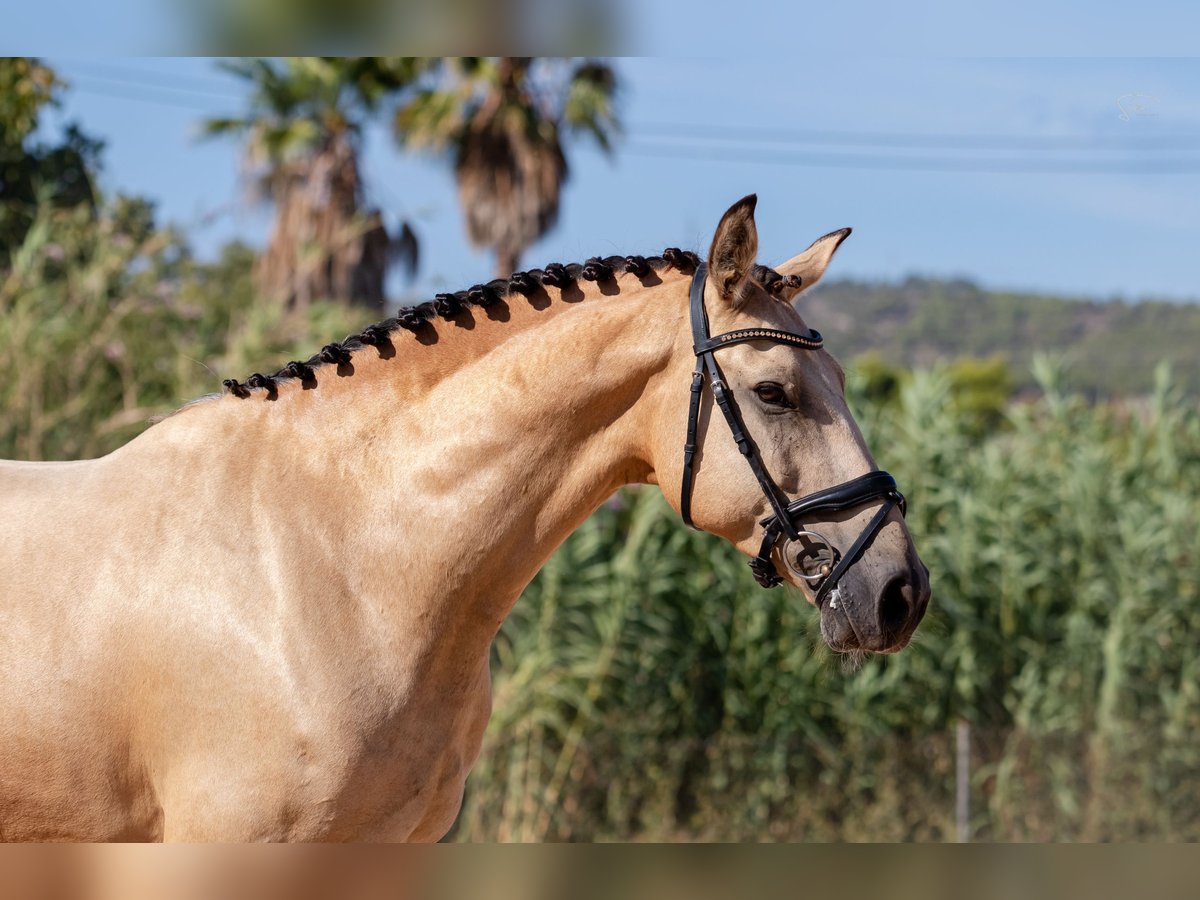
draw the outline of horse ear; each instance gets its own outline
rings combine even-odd
[[[757,199],[756,194],[751,194],[734,203],[726,212],[717,226],[709,253],[709,278],[723,300],[735,302],[739,294],[739,289],[755,263],[758,247],[758,239],[754,216]]]
[[[852,229],[848,227],[827,234],[817,239],[811,246],[776,269],[783,276],[796,276],[786,283],[781,294],[784,299],[791,301],[801,292],[816,284],[822,277],[834,254],[844,240],[852,233]]]

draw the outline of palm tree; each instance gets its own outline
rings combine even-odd
[[[397,257],[411,268],[416,267],[416,239],[406,223],[394,241],[387,233],[378,209],[366,209],[359,160],[363,124],[382,104],[409,85],[429,64],[416,58],[322,57],[293,57],[278,61],[259,58],[226,63],[225,67],[253,86],[248,110],[243,117],[211,119],[203,124],[208,135],[238,134],[247,137],[246,157],[259,191],[275,205],[275,221],[268,247],[256,266],[255,277],[259,290],[293,308],[303,308],[316,298],[330,298],[376,306],[383,302],[384,276],[390,260]]]
[[[517,270],[522,253],[553,226],[557,220],[562,186],[569,173],[562,142],[564,135],[590,135],[606,153],[619,127],[612,104],[617,85],[614,71],[605,63],[544,58],[470,58],[450,58],[440,67],[425,74],[428,83],[399,105],[395,120],[395,136],[403,144],[451,152],[459,196],[472,244],[495,251],[498,275],[503,278]]]

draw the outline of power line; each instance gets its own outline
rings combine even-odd
[[[994,157],[962,154],[957,152],[1010,152],[1038,145],[1037,153],[1068,149],[1099,150],[1086,137],[1048,138],[996,135],[947,135],[788,130],[740,129],[734,134],[715,133],[710,127],[686,124],[637,126],[620,152],[642,157],[702,161],[733,162],[817,168],[845,168],[862,170],[997,174],[1190,174],[1200,172],[1200,156],[1156,156],[1125,159],[1072,158],[1027,156]],[[214,105],[201,101],[201,96],[233,102],[233,96],[92,74],[87,80],[76,79],[76,91],[211,113]],[[903,146],[948,151],[935,155],[902,155],[869,152],[877,147],[897,149]],[[804,146],[805,142],[865,147],[866,151],[819,152]],[[1111,145],[1105,149],[1139,154],[1160,152],[1161,147]],[[1168,140],[1188,149],[1200,149],[1198,138],[1176,135]],[[1064,142],[1056,147],[1043,143],[1051,139]],[[944,146],[934,142],[943,140],[959,146]]]
[[[147,91],[153,94],[176,96],[183,100],[195,100],[199,98],[207,98],[228,103],[243,103],[245,98],[230,94],[213,93],[209,91],[125,78],[117,78],[92,74],[86,76],[88,81],[83,83],[96,87],[108,87],[128,90],[133,92],[140,91]]]
[[[120,85],[111,85],[76,82],[71,88],[78,92],[140,102],[152,103],[182,109],[211,113],[215,111],[212,103],[204,103],[197,98],[192,98],[164,95],[155,96],[154,94],[145,93],[143,89],[133,89]]]
[[[635,137],[621,149],[622,153],[638,156],[684,160],[749,163],[821,168],[843,168],[897,171],[953,172],[995,174],[1177,174],[1200,173],[1200,157],[1174,157],[1143,160],[1047,159],[1014,157],[998,158],[888,156],[859,152],[817,153],[798,150],[772,153],[748,148],[670,144],[639,143]]]
[[[1014,150],[1037,150],[1050,152],[1075,149],[1098,150],[1158,151],[1175,149],[1200,150],[1200,135],[1175,134],[1163,135],[1131,132],[1128,136],[1098,135],[1027,135],[993,134],[870,132],[803,129],[746,125],[720,126],[674,123],[647,122],[630,126],[631,133],[651,138],[700,140],[706,142],[771,144],[805,144],[929,149]]]
[[[706,142],[794,145],[807,144],[876,148],[963,149],[986,151],[1024,150],[1054,152],[1069,150],[1161,152],[1171,150],[1200,150],[1200,134],[1158,134],[1132,131],[1126,135],[1016,135],[1000,133],[919,133],[815,129],[745,124],[714,126],[683,122],[640,122],[630,127],[635,136],[671,140],[685,139]],[[126,86],[176,91],[236,102],[243,100],[243,96],[218,89],[221,79],[157,70],[153,71],[99,62],[72,63],[72,68],[106,81],[120,83]]]
[[[234,91],[231,84],[214,77],[198,76],[156,69],[153,70],[89,61],[87,62],[71,62],[67,68],[69,72],[78,72],[88,77],[140,87],[166,89],[205,96],[232,102],[240,102],[245,98]]]

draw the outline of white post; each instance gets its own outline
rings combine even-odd
[[[958,718],[956,730],[957,759],[956,768],[956,807],[957,843],[970,843],[970,724],[965,718]]]

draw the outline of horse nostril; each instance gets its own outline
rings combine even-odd
[[[886,586],[880,598],[878,609],[878,618],[881,631],[885,634],[895,634],[902,631],[910,618],[911,606],[909,599],[911,588],[903,576],[896,576]]]

